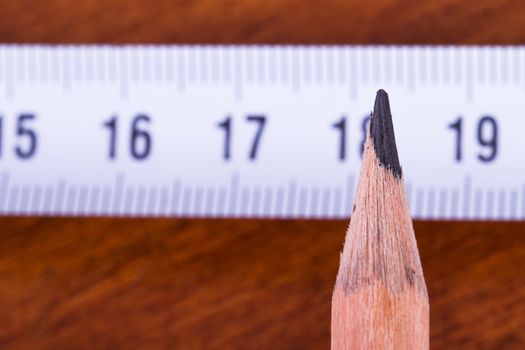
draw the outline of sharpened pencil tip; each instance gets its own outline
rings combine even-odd
[[[375,101],[374,109],[371,120],[370,128],[370,132],[374,145],[375,152],[381,164],[388,169],[392,171],[397,178],[402,178],[402,170],[399,162],[390,107],[388,95],[384,90],[380,89],[377,93]]]

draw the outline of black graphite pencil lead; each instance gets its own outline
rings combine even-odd
[[[381,89],[377,91],[374,108],[370,124],[370,134],[372,138],[376,155],[383,166],[392,171],[397,178],[402,178],[402,170],[399,162],[390,107],[388,95],[384,90]]]

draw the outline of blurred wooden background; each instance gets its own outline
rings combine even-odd
[[[329,349],[330,300],[347,221],[207,220],[80,218],[0,218],[0,348],[5,349],[120,349],[143,348],[166,349]],[[520,1],[414,1],[389,0],[367,1],[276,0],[226,1],[200,0],[157,1],[59,0],[33,2],[0,0],[0,42],[36,43],[418,43],[519,44],[525,42],[525,8]],[[415,227],[431,300],[431,349],[524,349],[525,343],[525,223],[416,222]]]

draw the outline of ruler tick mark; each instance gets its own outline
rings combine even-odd
[[[447,218],[448,217],[447,212],[447,201],[448,193],[446,189],[441,189],[440,193],[439,206],[439,217],[443,219]]]
[[[110,211],[111,191],[111,187],[109,186],[104,186],[102,195],[102,199],[99,205],[97,205],[97,213],[102,214],[109,213]]]
[[[43,189],[41,185],[38,184],[33,186],[32,195],[32,199],[30,209],[29,211],[33,214],[38,215],[42,213],[41,203],[42,199],[42,195]]]
[[[83,184],[79,186],[77,204],[75,209],[73,209],[76,214],[85,216],[89,214],[88,199],[89,193],[89,189],[87,185]]]
[[[207,189],[206,193],[205,206],[205,215],[212,216],[212,217],[216,215],[215,208],[215,188],[211,186],[210,185]]]
[[[277,190],[276,198],[274,206],[273,215],[279,217],[285,216],[285,215],[289,216],[291,212],[285,213],[284,206],[285,191],[282,187],[278,187]]]
[[[181,187],[182,187],[180,181],[174,181],[172,185],[171,194],[171,207],[170,212],[173,216],[177,216],[180,215],[179,206],[180,199]]]
[[[435,194],[435,190],[433,189],[429,189],[427,193],[428,193],[427,199],[426,218],[433,218],[434,216],[435,201],[436,199]]]
[[[299,190],[298,211],[295,213],[296,217],[303,218],[307,217],[307,213],[306,213],[308,197],[308,192],[307,188],[303,187],[300,187]]]
[[[459,191],[457,188],[453,188],[452,191],[451,199],[450,204],[451,202],[450,209],[450,217],[453,218],[458,219],[460,218],[458,201],[459,203]]]
[[[261,216],[266,215],[270,216],[270,217],[274,216],[274,212],[272,211],[273,199],[273,191],[271,187],[269,187],[264,189],[264,199],[263,212]]]
[[[6,212],[9,214],[15,214],[17,209],[19,193],[19,189],[18,185],[14,184],[9,188],[8,204],[9,210]]]
[[[483,198],[482,197],[483,193],[481,189],[476,189],[475,192],[474,212],[474,218],[476,219],[480,219],[482,216],[482,202]]]
[[[92,185],[90,191],[90,195],[89,210],[88,208],[86,214],[96,215],[100,213],[105,213],[99,211],[100,205],[100,189],[97,185]],[[105,200],[109,199],[109,190],[108,193],[108,198]]]
[[[16,212],[22,214],[29,214],[29,210],[30,208],[29,203],[30,193],[31,189],[29,185],[23,185],[21,191],[20,202],[19,207],[18,207]]]
[[[147,209],[144,213],[144,215],[150,214],[156,216],[160,215],[159,214],[158,207],[158,191],[156,187],[155,186],[151,186],[149,187],[148,196],[148,202]]]
[[[49,215],[53,214],[52,204],[55,190],[54,192],[54,186],[53,186],[49,184],[46,187],[43,204],[42,211],[43,214],[47,214]]]
[[[119,214],[130,215],[132,215],[133,211],[133,207],[135,196],[135,189],[133,186],[129,185],[125,187],[125,195],[124,206],[123,211],[119,212]]]
[[[295,217],[295,201],[297,184],[293,181],[289,183],[287,195],[287,215],[291,217]]]
[[[331,188],[326,187],[328,188],[324,188],[323,192],[322,201],[322,210],[320,216],[326,218],[331,217],[331,206],[330,208],[331,202]]]
[[[194,211],[194,192],[195,192],[193,187],[187,184],[184,184],[181,189],[182,198],[181,207],[180,216],[197,216],[195,212]]]
[[[313,217],[318,217],[319,215],[318,209],[319,199],[319,190],[317,187],[313,187],[310,191],[310,214]],[[310,216],[309,215],[305,215],[308,216]]]
[[[469,218],[470,216],[470,210],[471,190],[471,178],[470,176],[466,176],[464,181],[463,190],[463,218]]]
[[[500,219],[501,220],[506,218],[507,216],[506,209],[507,211],[507,207],[506,203],[507,199],[506,193],[507,194],[505,190],[501,189],[499,192],[498,205],[498,219]]]
[[[488,190],[486,194],[486,199],[487,197],[486,204],[486,216],[491,219],[495,217],[493,216],[494,202],[494,193],[492,190]]]
[[[0,180],[0,212],[5,213],[7,213],[8,209],[6,205],[7,201],[7,197],[9,186],[9,181],[10,173],[6,171],[3,171]]]
[[[513,220],[517,220],[518,219],[517,206],[518,198],[518,194],[516,190],[511,190],[510,195],[510,205],[509,218]]]
[[[195,189],[194,196],[194,203],[193,210],[190,209],[190,215],[193,214],[197,216],[202,216],[203,214],[202,209],[203,195],[203,191],[202,187],[198,187]]]
[[[67,215],[78,214],[75,210],[76,198],[76,187],[70,185],[67,189],[66,200],[66,204],[64,210],[63,209],[63,214]]]
[[[257,186],[253,188],[253,198],[251,204],[251,211],[250,216],[257,217],[261,216],[260,215],[260,211],[261,193],[261,189]]]

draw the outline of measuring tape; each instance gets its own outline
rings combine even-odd
[[[5,215],[69,215],[210,217],[349,218],[361,162],[360,154],[376,90],[382,88],[389,92],[398,148],[412,214],[416,219],[470,219],[525,220],[525,47],[289,46],[0,46],[0,214]]]

